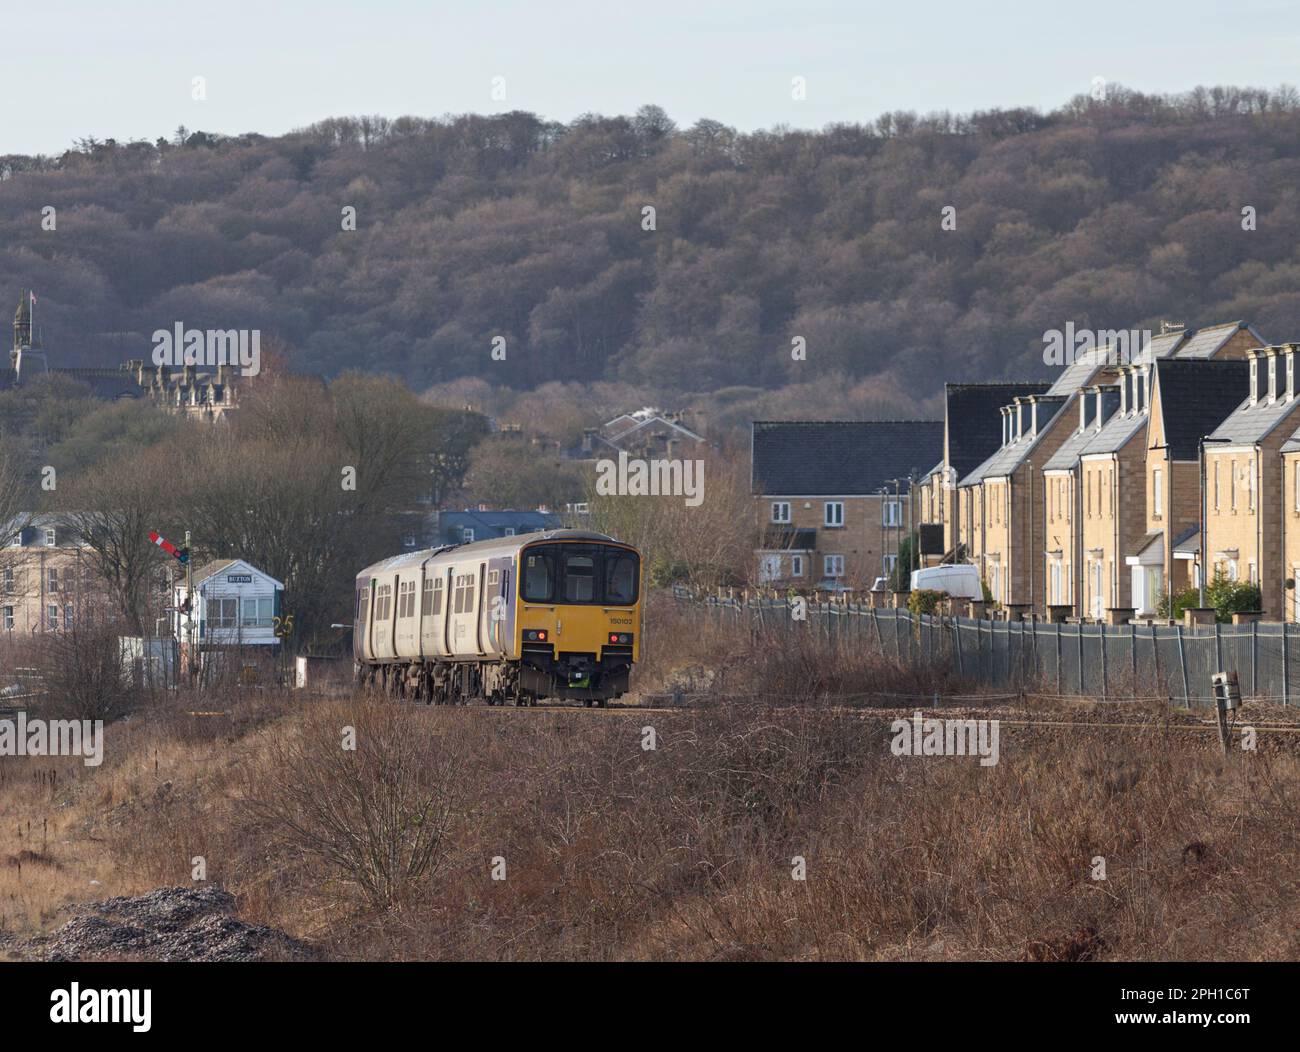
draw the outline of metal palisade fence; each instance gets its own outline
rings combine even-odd
[[[1111,700],[1164,698],[1177,707],[1212,708],[1211,676],[1217,671],[1237,672],[1243,697],[1289,706],[1300,699],[1300,636],[1283,623],[1196,626],[1139,624],[1113,625],[991,620],[918,614],[848,602],[793,601],[776,598],[695,598],[676,590],[677,601],[690,604],[716,623],[766,635],[801,632],[829,649],[869,647],[907,664],[943,664],[959,675],[987,683],[1022,689]]]

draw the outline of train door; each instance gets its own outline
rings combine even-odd
[[[444,654],[449,658],[453,655],[452,636],[452,621],[456,594],[453,590],[453,567],[448,567],[445,576],[445,604],[443,618],[443,638]]]
[[[477,586],[475,590],[476,606],[475,604],[476,642],[477,651],[481,655],[485,655],[483,626],[484,618],[487,614],[487,609],[491,604],[486,601],[486,562],[479,563],[477,575]]]
[[[374,656],[373,629],[374,597],[376,580],[372,577],[362,588],[357,616],[358,624],[354,630],[361,643],[361,655],[364,659],[373,660]]]

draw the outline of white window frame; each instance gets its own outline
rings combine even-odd
[[[506,526],[508,527],[504,527],[503,535],[509,537],[516,535],[516,531],[515,527]]]
[[[475,538],[475,530],[471,527],[461,527],[461,543],[473,543]]]
[[[838,578],[844,576],[844,555],[836,553],[832,553],[823,555],[823,576],[830,578]]]
[[[1153,516],[1157,518],[1163,518],[1164,512],[1164,489],[1163,470],[1157,467],[1153,469]]]
[[[792,512],[790,502],[771,502],[770,509],[770,521],[774,524],[790,524],[792,521]]]
[[[791,555],[791,577],[804,577],[804,557],[801,555]]]
[[[903,504],[901,498],[891,497],[884,499],[882,503],[882,525],[889,527],[901,527],[903,523]]]
[[[12,631],[14,628],[14,607],[11,605],[6,605],[0,612],[3,617],[3,628],[7,631]],[[1298,596],[1298,602],[1300,602],[1300,596]]]
[[[59,619],[60,613],[58,604],[47,604],[46,619],[47,626],[50,631],[59,631]]]
[[[48,527],[44,529],[44,544],[48,547],[55,547],[57,539],[56,529],[52,527]]]
[[[823,526],[827,528],[842,528],[844,524],[844,501],[825,501],[824,508]]]

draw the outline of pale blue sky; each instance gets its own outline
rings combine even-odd
[[[1300,83],[1300,0],[1156,0],[859,2],[804,0],[725,2],[670,0],[633,5],[610,0],[562,0],[519,2],[412,0],[263,0],[112,0],[4,0],[0,103],[0,152],[60,152],[82,135],[123,140],[168,135],[177,125],[217,132],[277,134],[331,116],[376,113],[392,117],[522,109],[565,122],[581,112],[630,113],[646,101],[660,104],[683,127],[706,115],[747,130],[782,124],[817,128],[834,121],[865,121],[892,109],[965,111],[1018,104],[1050,108],[1089,88],[1095,75],[1149,92],[1182,91],[1199,83],[1270,87]],[[795,75],[807,78],[807,101],[792,101],[790,86]],[[207,102],[191,100],[192,77],[207,78]],[[492,101],[492,78],[505,77],[507,101]]]

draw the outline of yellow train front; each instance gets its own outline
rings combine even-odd
[[[627,692],[631,669],[640,656],[642,624],[641,558],[634,548],[597,532],[557,530],[408,553],[375,563],[357,575],[354,651],[359,681],[414,700],[438,703],[461,703],[480,698],[491,704],[529,705],[546,696],[600,705]]]

